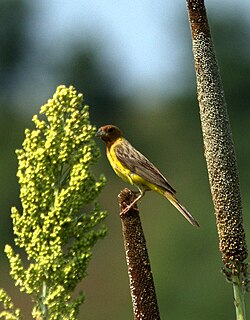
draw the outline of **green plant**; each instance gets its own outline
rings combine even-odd
[[[20,197],[22,205],[22,211],[12,207],[12,215],[16,246],[25,250],[28,266],[24,266],[23,257],[15,253],[11,246],[6,245],[5,249],[10,265],[10,274],[21,291],[32,296],[34,303],[32,314],[34,319],[78,319],[79,307],[84,299],[83,292],[73,299],[72,294],[78,284],[86,274],[87,265],[91,258],[93,245],[106,234],[106,227],[95,228],[105,218],[106,213],[100,210],[96,199],[105,184],[105,180],[103,176],[96,180],[90,168],[99,159],[99,151],[93,139],[95,129],[89,122],[88,106],[83,106],[83,97],[72,87],[59,86],[53,97],[41,108],[42,120],[36,115],[32,118],[35,125],[35,130],[26,129],[22,149],[17,150],[18,164],[18,170],[17,174],[20,185]],[[8,319],[22,319],[20,310],[14,308],[11,300],[5,291],[1,288],[0,295],[4,310],[0,313],[0,317]]]

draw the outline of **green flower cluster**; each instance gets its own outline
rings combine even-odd
[[[43,116],[34,115],[33,120],[36,128],[32,130],[26,129],[22,150],[17,150],[18,162],[18,170],[17,174],[21,188],[20,195],[22,206],[22,213],[16,208],[12,208],[13,225],[16,245],[25,250],[29,264],[28,268],[25,268],[19,255],[15,253],[11,246],[7,245],[5,251],[10,262],[11,274],[20,290],[32,296],[35,303],[32,313],[34,319],[78,319],[79,307],[84,298],[82,292],[73,300],[72,293],[81,279],[86,275],[86,269],[92,254],[92,248],[96,241],[107,233],[104,226],[95,229],[96,226],[107,214],[99,209],[96,199],[106,181],[102,175],[97,182],[90,167],[99,159],[99,151],[93,139],[95,129],[89,122],[88,106],[83,106],[83,97],[72,87],[59,86],[53,97],[42,107],[40,112]],[[8,306],[14,307],[4,292],[0,292],[0,298],[12,317],[5,319],[21,319],[21,316],[17,317],[19,310],[12,312]]]

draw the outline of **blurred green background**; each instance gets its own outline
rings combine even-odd
[[[185,4],[172,4],[166,7],[163,0],[154,6],[153,1],[143,1],[133,5],[120,1],[102,9],[100,1],[91,1],[91,8],[79,1],[67,3],[52,0],[48,6],[43,1],[5,0],[1,2],[0,21],[0,121],[1,125],[0,190],[1,197],[0,266],[1,281],[0,286],[6,289],[19,307],[23,309],[27,319],[31,319],[29,313],[31,304],[30,298],[18,293],[8,275],[8,263],[3,250],[6,243],[13,244],[10,214],[10,206],[21,206],[18,197],[19,189],[15,175],[17,168],[15,149],[20,148],[26,127],[32,127],[31,118],[54,92],[59,84],[73,85],[85,95],[85,102],[90,105],[91,120],[97,126],[112,123],[120,127],[127,139],[158,166],[178,192],[178,197],[201,224],[200,230],[192,228],[165,199],[154,193],[147,193],[140,205],[141,216],[148,247],[162,319],[180,320],[213,319],[227,320],[235,318],[231,285],[227,283],[220,271],[222,266],[220,258],[213,206],[211,200],[203,149],[196,92],[190,34]],[[249,162],[250,156],[250,94],[249,85],[250,63],[250,49],[249,6],[246,1],[226,11],[227,1],[222,1],[219,6],[209,6],[208,14],[224,85],[239,167],[244,214],[244,224],[249,246],[250,220],[250,199],[248,195],[250,176]],[[95,320],[132,319],[132,310],[118,208],[117,194],[126,185],[115,176],[106,159],[104,145],[98,140],[103,155],[94,170],[97,176],[103,171],[108,179],[107,185],[100,198],[102,208],[110,211],[106,223],[109,229],[108,237],[97,243],[88,271],[89,275],[79,286],[78,290],[84,290],[87,299],[81,310],[81,319]],[[118,37],[112,38],[111,33],[102,32],[101,28],[116,15],[122,24],[117,25]],[[133,23],[135,40],[131,48],[123,36],[121,31],[130,30]],[[157,40],[161,44],[155,49],[159,55],[155,59],[164,58],[153,69],[146,72],[153,60],[153,48]],[[160,11],[162,20],[154,24],[155,30],[151,35],[142,31],[159,18]],[[139,60],[124,59],[125,46],[130,55],[138,53]],[[71,13],[72,6],[82,21],[93,21],[81,25]],[[145,44],[152,52],[145,50],[140,60],[139,46]],[[54,16],[68,11],[63,22]],[[97,8],[107,17],[100,23]],[[250,313],[250,295],[246,299],[248,315]],[[142,69],[136,69],[137,61]],[[141,15],[133,12],[138,9]],[[142,71],[145,65],[145,75]]]

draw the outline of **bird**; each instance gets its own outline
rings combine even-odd
[[[139,194],[133,202],[124,209],[122,213],[124,214],[130,210],[144,195],[146,191],[152,190],[160,194],[169,200],[186,219],[194,226],[199,227],[199,224],[196,220],[182,204],[177,200],[175,190],[163,175],[146,157],[132,146],[124,137],[120,129],[114,125],[101,126],[96,132],[96,136],[102,139],[106,145],[106,154],[112,168],[117,175],[126,182],[136,186],[139,191]]]

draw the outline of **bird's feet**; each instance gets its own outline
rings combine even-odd
[[[138,210],[136,206],[136,208],[134,208],[133,207],[134,207],[141,198],[144,195],[138,192],[132,192],[136,195],[138,196],[128,205],[120,212],[120,216],[122,216],[126,214],[131,208],[132,209]]]

